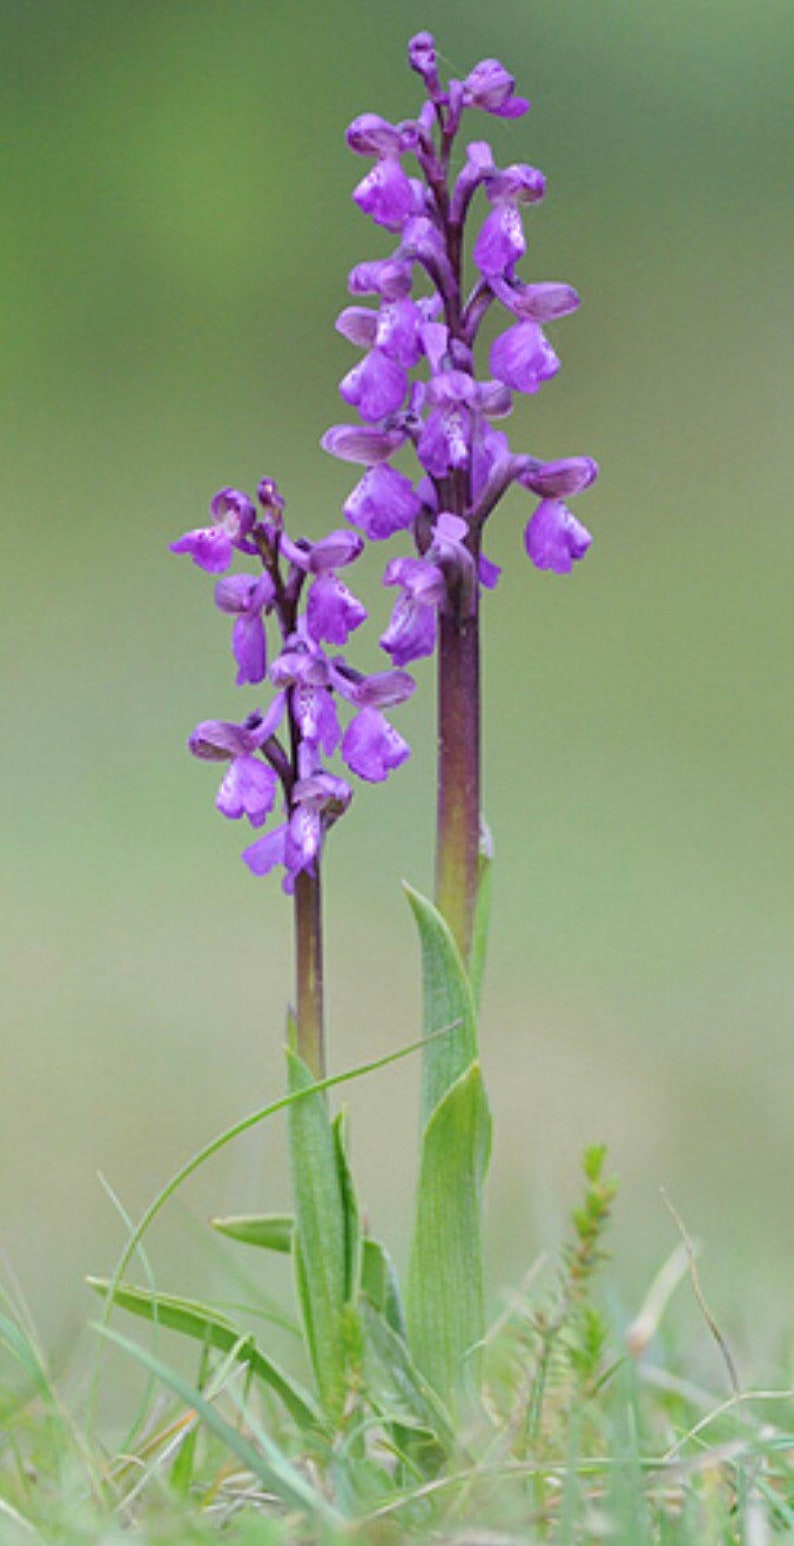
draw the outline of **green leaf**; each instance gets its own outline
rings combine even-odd
[[[395,1270],[388,1252],[381,1242],[371,1237],[363,1237],[360,1242],[360,1286],[397,1332],[404,1335],[404,1320]],[[286,1254],[292,1250],[294,1231],[293,1215],[278,1214],[232,1216],[211,1220],[213,1227],[226,1236],[240,1242]],[[346,1236],[348,1270],[349,1298],[354,1298],[353,1286],[355,1275],[349,1268],[352,1257],[350,1219]]]
[[[453,1405],[466,1384],[473,1384],[479,1359],[470,1353],[482,1339],[484,1327],[481,1228],[481,1193],[490,1147],[490,1117],[479,1066],[475,1061],[440,1099],[425,1129],[422,1141],[416,1218],[407,1285],[406,1306],[409,1345],[416,1364],[447,1404]]]
[[[362,1252],[360,1218],[358,1204],[347,1152],[347,1120],[345,1111],[340,1111],[333,1120],[332,1124],[345,1226],[345,1303],[354,1304],[358,1297],[361,1275],[361,1262]]]
[[[406,1334],[404,1316],[396,1273],[388,1251],[379,1241],[366,1236],[362,1243],[361,1289],[395,1333],[404,1339]]]
[[[469,975],[475,1006],[479,1008],[481,997],[490,921],[492,886],[493,848],[491,834],[483,818],[481,829],[480,847],[478,859],[478,891],[474,918],[471,951],[469,965]]]
[[[244,1467],[260,1480],[264,1487],[275,1494],[285,1506],[319,1517],[332,1524],[340,1523],[339,1515],[303,1476],[255,1421],[252,1414],[246,1412],[246,1427],[252,1431],[256,1439],[256,1445],[224,1419],[210,1400],[175,1371],[165,1365],[147,1350],[130,1341],[104,1325],[94,1328],[138,1362],[196,1412],[209,1429],[224,1443]]]
[[[246,1336],[225,1317],[212,1308],[195,1301],[144,1289],[125,1283],[114,1285],[108,1279],[89,1277],[86,1282],[101,1296],[107,1297],[111,1291],[114,1303],[134,1314],[181,1333],[224,1353],[238,1346],[238,1359],[249,1366],[250,1370],[277,1394],[302,1429],[316,1429],[322,1426],[322,1417],[311,1396],[288,1374],[262,1352],[251,1338]]]
[[[365,1368],[371,1395],[386,1420],[429,1434],[445,1453],[451,1453],[455,1446],[455,1435],[452,1421],[443,1403],[413,1362],[407,1343],[397,1334],[384,1317],[368,1300],[364,1299],[361,1306],[361,1317],[365,1335]]]
[[[475,1006],[470,982],[448,925],[436,908],[412,888],[405,886],[406,894],[418,926],[422,955],[424,1038],[431,1037],[423,1051],[421,1109],[421,1123],[424,1128],[441,1099],[477,1057],[477,1031]],[[435,1034],[445,1029],[450,1033],[442,1036]]]
[[[211,1220],[212,1227],[224,1235],[237,1241],[288,1255],[292,1248],[292,1240],[294,1229],[294,1219],[290,1214],[263,1214],[229,1216]]]
[[[347,1210],[339,1169],[337,1144],[324,1095],[312,1088],[315,1082],[308,1067],[291,1048],[287,1048],[288,1086],[291,1095],[306,1091],[305,1098],[296,1101],[289,1107],[288,1136],[295,1209],[295,1232],[293,1250],[298,1295],[318,1387],[325,1408],[336,1417],[344,1401],[345,1351],[340,1333],[341,1319],[347,1296],[348,1270]]]

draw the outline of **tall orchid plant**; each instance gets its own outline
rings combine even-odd
[[[458,137],[471,111],[516,120],[530,108],[499,61],[481,60],[464,80],[440,84],[433,37],[421,32],[409,44],[409,62],[423,82],[427,98],[416,117],[394,125],[373,113],[361,114],[347,129],[349,148],[375,163],[352,193],[359,208],[399,241],[391,256],[359,263],[348,276],[349,293],[378,303],[345,307],[336,322],[339,332],[366,352],[340,383],[340,393],[362,422],[331,427],[322,438],[326,452],[367,469],[343,505],[351,530],[335,531],[317,543],[289,538],[283,520],[284,501],[270,478],[258,487],[259,515],[247,495],[225,488],[211,501],[212,526],[187,533],[172,546],[212,573],[226,574],[235,551],[259,560],[260,573],[220,579],[215,603],[232,617],[238,685],[257,684],[266,677],[265,616],[276,624],[282,648],[268,670],[277,694],[270,710],[235,727],[207,721],[196,729],[189,744],[197,757],[230,761],[216,801],[223,815],[261,825],[274,807],[280,785],[286,820],[243,851],[255,875],[283,865],[285,887],[295,898],[298,1034],[306,1060],[316,1073],[323,1069],[320,871],[324,834],[351,803],[351,785],[323,765],[339,749],[349,771],[367,781],[381,781],[409,755],[409,747],[380,711],[407,699],[416,684],[402,667],[437,650],[439,739],[436,900],[465,961],[471,949],[481,863],[479,592],[498,583],[499,571],[481,549],[487,520],[513,483],[540,498],[524,529],[525,548],[535,567],[565,575],[586,552],[592,539],[564,502],[593,483],[598,465],[584,455],[551,462],[513,451],[498,423],[510,415],[514,393],[534,393],[561,368],[542,326],[577,309],[580,297],[567,283],[521,281],[515,270],[527,247],[520,209],[542,201],[547,186],[542,172],[524,163],[499,168],[486,140],[468,141],[461,170],[452,174]],[[364,678],[328,647],[343,647],[368,614],[336,572],[356,561],[366,541],[380,542],[402,533],[412,541],[413,553],[389,559],[383,581],[398,592],[390,624],[379,641],[395,669]],[[511,324],[490,344],[487,378],[477,379],[476,347],[482,322],[494,305],[508,312]],[[464,274],[464,230],[479,188],[491,206],[474,239],[470,288]],[[409,443],[422,474],[417,484],[391,461]],[[357,710],[342,736],[335,706],[341,698]],[[410,176],[403,163],[410,156],[419,175]]]
[[[484,938],[479,614],[481,590],[495,588],[500,572],[482,551],[486,522],[514,483],[538,500],[525,522],[524,547],[536,568],[566,575],[592,542],[565,502],[592,484],[598,467],[588,456],[549,461],[511,448],[503,427],[517,393],[534,393],[561,368],[543,327],[576,309],[580,299],[567,283],[522,280],[516,271],[526,249],[522,211],[545,197],[544,174],[524,162],[499,167],[486,140],[458,141],[472,114],[519,120],[530,107],[498,60],[484,59],[462,80],[440,81],[433,38],[423,31],[409,42],[409,62],[426,94],[417,115],[394,125],[372,112],[357,117],[346,132],[349,147],[373,163],[352,193],[358,207],[397,241],[391,254],[357,263],[347,281],[354,303],[342,311],[336,326],[363,353],[339,387],[359,421],[330,427],[321,442],[328,453],[365,469],[344,504],[345,525],[314,542],[287,530],[284,500],[272,478],[262,479],[255,498],[226,487],[212,499],[209,522],[171,544],[215,577],[215,605],[232,619],[232,648],[240,687],[271,685],[272,700],[235,723],[204,720],[189,737],[192,754],[225,767],[215,803],[224,816],[262,830],[241,854],[254,876],[279,870],[294,907],[296,991],[288,1054],[288,1094],[220,1141],[284,1104],[288,1109],[295,1214],[223,1221],[220,1227],[239,1240],[291,1252],[316,1394],[303,1391],[247,1338],[235,1343],[227,1323],[114,1281],[111,1297],[245,1359],[316,1441],[322,1435],[338,1459],[339,1434],[354,1428],[361,1445],[375,1420],[405,1464],[432,1474],[450,1451],[453,1415],[478,1398],[484,1325],[480,1215],[491,1124],[480,1072],[475,1010]],[[438,765],[435,905],[409,891],[420,937],[425,1005],[420,1160],[414,1233],[404,1293],[384,1247],[362,1233],[340,1117],[329,1117],[324,1033],[321,868],[327,834],[351,806],[353,779],[381,783],[409,757],[409,747],[390,718],[416,687],[406,666],[436,652],[438,664]],[[391,664],[375,674],[362,674],[346,654],[368,611],[343,578],[366,545],[396,538],[404,545],[386,564],[383,581],[398,594],[380,643]],[[508,318],[489,346],[486,371],[477,355],[481,325],[494,308]],[[268,1462],[268,1484],[292,1500],[307,1487]],[[468,277],[466,226],[481,190],[487,207],[474,236]],[[588,1174],[598,1220],[606,1208],[597,1156]],[[237,555],[250,562],[244,573],[228,573]]]

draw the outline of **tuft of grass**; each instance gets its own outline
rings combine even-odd
[[[615,1189],[600,1148],[584,1155],[582,1195],[558,1260],[544,1275],[537,1269],[489,1329],[477,1354],[483,1368],[483,1395],[452,1423],[408,1360],[398,1333],[375,1307],[342,1329],[349,1342],[349,1382],[336,1424],[299,1422],[251,1364],[250,1345],[217,1335],[217,1322],[199,1342],[195,1379],[177,1373],[157,1354],[118,1338],[158,1382],[145,1418],[125,1451],[113,1454],[52,1376],[23,1308],[6,1296],[0,1308],[0,1536],[1,1546],[106,1546],[226,1543],[230,1546],[373,1546],[430,1541],[446,1546],[712,1546],[771,1546],[794,1540],[794,1390],[705,1391],[689,1377],[685,1361],[659,1358],[660,1326],[672,1290],[693,1267],[686,1249],[678,1248],[649,1290],[645,1303],[627,1330],[618,1330],[599,1304],[598,1281]]]

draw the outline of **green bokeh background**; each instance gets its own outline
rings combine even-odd
[[[574,282],[585,304],[552,332],[564,371],[513,415],[512,442],[545,457],[588,451],[602,462],[602,478],[578,509],[597,541],[570,581],[534,573],[520,545],[527,504],[513,493],[494,519],[487,551],[505,567],[500,590],[486,601],[486,799],[498,857],[483,1050],[498,1132],[490,1195],[490,1261],[494,1291],[557,1240],[584,1141],[605,1139],[622,1183],[613,1275],[628,1310],[675,1239],[660,1183],[706,1247],[700,1271],[723,1318],[762,1347],[790,1317],[794,1089],[791,680],[794,531],[790,510],[792,276],[792,0],[432,0],[369,4],[353,0],[3,0],[0,103],[3,125],[2,348],[5,683],[4,896],[6,969],[2,1192],[3,1248],[48,1339],[68,1339],[90,1308],[81,1274],[108,1268],[123,1230],[96,1177],[101,1169],[133,1214],[194,1147],[280,1090],[283,1007],[290,983],[289,915],[277,886],[253,882],[237,858],[244,834],[213,814],[214,773],[186,757],[184,737],[200,717],[238,717],[225,621],[213,612],[209,580],[167,552],[168,540],[200,521],[215,488],[276,476],[296,526],[315,536],[334,523],[355,471],[322,455],[318,437],[341,413],[335,385],[355,356],[333,329],[351,263],[390,249],[348,198],[362,165],[345,150],[344,125],[364,108],[398,119],[416,108],[419,86],[402,63],[409,33],[429,25],[455,73],[492,54],[514,69],[534,111],[517,125],[479,119],[502,160],[531,159],[548,173],[549,199],[531,215],[525,276]],[[413,761],[385,788],[363,789],[329,849],[329,988],[336,1069],[415,1037],[418,960],[399,877],[429,888],[433,795],[432,666],[416,670],[422,689],[399,718],[415,746]],[[207,1214],[286,1202],[281,1128],[243,1140],[189,1187],[151,1241],[159,1281],[174,1290],[228,1282],[228,1255],[198,1227]],[[406,1064],[350,1089],[356,1164],[374,1224],[403,1252],[409,1224],[417,1069]],[[378,622],[389,613],[376,553],[362,584]]]

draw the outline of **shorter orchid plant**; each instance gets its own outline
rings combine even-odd
[[[278,871],[294,908],[296,992],[288,1029],[288,1094],[231,1130],[182,1171],[175,1184],[231,1137],[282,1106],[288,1110],[294,1213],[219,1220],[223,1233],[250,1244],[291,1253],[313,1388],[306,1391],[262,1349],[207,1307],[125,1285],[120,1276],[147,1225],[174,1187],[167,1188],[137,1229],[107,1298],[196,1337],[246,1364],[297,1421],[302,1453],[325,1457],[325,1486],[260,1432],[255,1445],[259,1474],[284,1505],[336,1517],[362,1502],[345,1460],[367,1458],[365,1491],[438,1475],[456,1449],[456,1423],[484,1420],[484,1311],[480,1205],[490,1143],[490,1118],[480,1070],[476,1013],[486,937],[489,855],[480,802],[480,604],[500,575],[482,549],[487,522],[512,485],[536,498],[523,530],[526,551],[535,568],[564,576],[586,554],[592,539],[566,503],[593,484],[598,466],[586,455],[551,461],[511,448],[503,427],[517,394],[534,394],[561,369],[544,329],[580,305],[570,285],[518,277],[526,246],[522,217],[545,197],[545,176],[524,162],[500,167],[487,141],[457,142],[472,113],[513,122],[529,110],[508,71],[495,59],[480,61],[463,80],[440,81],[433,38],[422,32],[409,44],[409,64],[421,79],[425,98],[416,116],[396,124],[365,112],[346,131],[350,149],[373,163],[352,193],[357,206],[397,242],[392,253],[356,264],[347,281],[353,301],[339,316],[337,330],[364,354],[341,381],[340,394],[359,421],[333,426],[322,438],[326,452],[364,468],[343,506],[347,525],[313,542],[287,528],[284,500],[272,478],[263,478],[254,500],[233,487],[214,495],[208,524],[180,536],[171,546],[216,579],[215,604],[231,621],[237,685],[271,689],[271,697],[233,722],[205,719],[189,736],[193,756],[224,766],[215,804],[226,819],[247,821],[257,833],[241,856],[255,877]],[[424,984],[420,1161],[413,1240],[403,1289],[385,1247],[363,1231],[346,1149],[343,1117],[329,1115],[327,1091],[345,1077],[326,1073],[321,875],[326,836],[350,807],[355,780],[379,784],[406,761],[410,747],[390,719],[416,688],[405,666],[435,652],[438,669],[436,903],[408,891],[419,933]],[[380,640],[389,668],[365,675],[348,658],[352,637],[367,621],[367,610],[346,582],[366,544],[396,539],[404,545],[386,564],[382,581],[397,592],[391,618]],[[596,1153],[589,1160],[588,1263],[611,1196]],[[479,193],[487,205],[471,246],[472,277],[466,284],[466,227]],[[507,325],[482,352],[479,335],[487,317],[507,312]]]
[[[188,743],[197,758],[228,763],[215,803],[224,816],[262,827],[281,797],[284,820],[244,849],[243,858],[255,876],[283,869],[283,889],[294,897],[295,916],[298,1046],[305,1061],[317,1076],[324,1072],[322,933],[320,902],[320,857],[325,833],[347,811],[353,794],[349,781],[326,766],[338,750],[348,772],[368,782],[381,782],[408,757],[410,748],[381,711],[407,699],[416,686],[410,674],[397,668],[365,676],[327,647],[345,646],[352,632],[366,620],[367,611],[336,573],[360,556],[365,539],[349,530],[338,530],[316,543],[288,537],[283,518],[284,502],[273,480],[263,478],[257,492],[260,513],[245,494],[227,487],[211,501],[212,526],[191,531],[171,545],[210,573],[226,573],[235,550],[259,560],[260,573],[227,576],[216,583],[215,605],[234,618],[232,637],[238,685],[258,685],[268,677],[276,692],[266,712],[253,711],[239,724],[209,720],[197,725]],[[273,618],[282,648],[267,670],[265,615]],[[343,735],[337,709],[341,702],[354,709]]]

